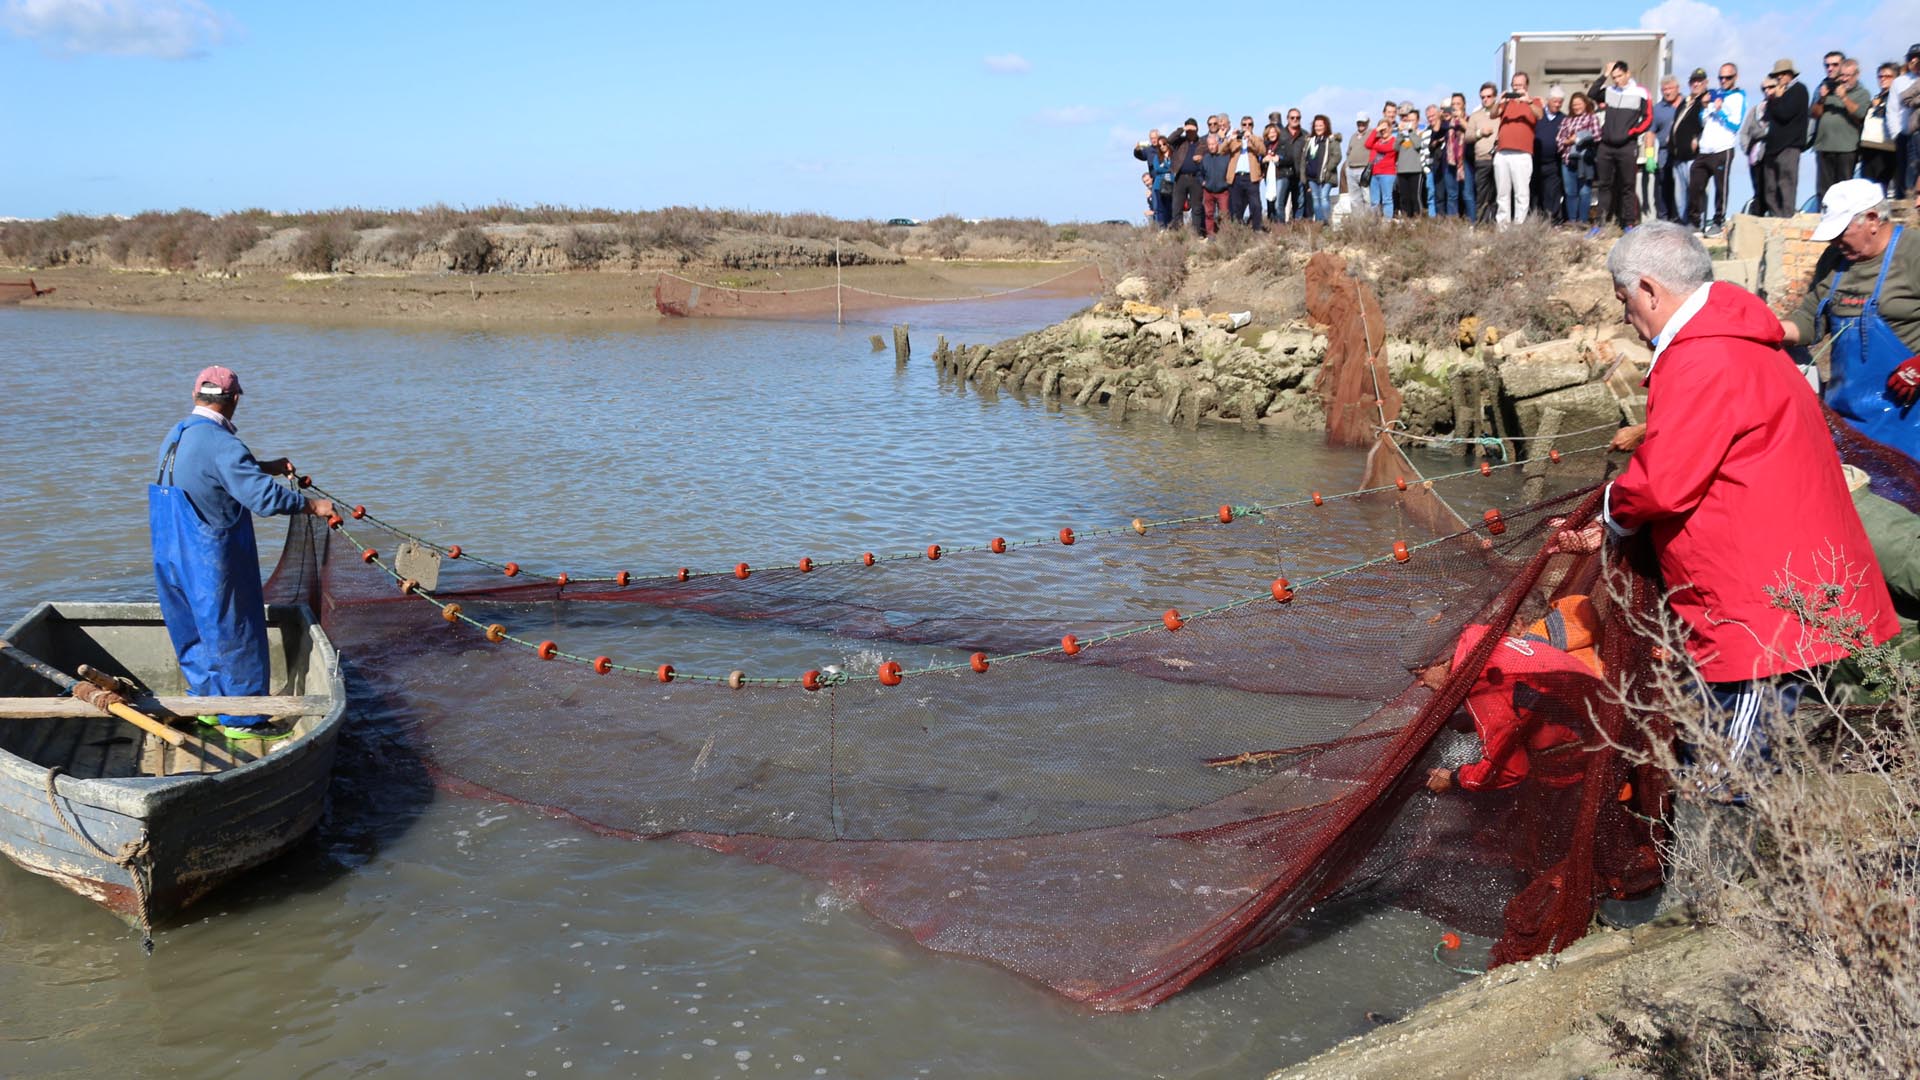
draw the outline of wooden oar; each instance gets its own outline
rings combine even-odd
[[[194,739],[132,708],[121,694],[72,677],[28,654],[4,639],[0,639],[0,653],[55,684],[77,699],[103,712],[123,720],[177,748],[184,748],[191,742],[201,751],[233,767],[243,763],[224,749],[203,740]]]

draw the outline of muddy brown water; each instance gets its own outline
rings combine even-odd
[[[455,1070],[466,1076],[1253,1076],[1304,1057],[1459,982],[1428,955],[1441,927],[1416,914],[1359,907],[1320,911],[1269,949],[1147,1013],[1095,1015],[999,968],[927,951],[807,877],[679,845],[612,839],[525,808],[474,801],[435,788],[397,717],[361,703],[344,738],[327,820],[308,843],[159,932],[151,959],[121,924],[45,881],[0,863],[0,1075],[345,1076]],[[1058,320],[1071,304],[1024,301],[908,312],[920,356],[903,373],[866,341],[884,325],[681,321],[586,333],[319,328],[0,308],[0,574],[0,610],[9,622],[40,599],[150,599],[144,492],[159,438],[184,411],[191,374],[208,362],[235,367],[248,389],[237,423],[262,456],[284,455],[391,519],[484,550],[538,553],[562,566],[729,564],[743,552],[913,550],[932,537],[1047,536],[1065,520],[1098,524],[1352,484],[1361,459],[1306,437],[1219,427],[1184,433],[1145,416],[1115,425],[1096,412],[954,393],[923,360],[935,334],[987,343]],[[279,529],[262,523],[264,557],[276,554]]]

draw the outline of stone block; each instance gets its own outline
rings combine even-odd
[[[1736,214],[1730,219],[1726,232],[1728,253],[1727,258],[1731,260],[1755,260],[1760,259],[1771,230],[1767,219],[1748,214]]]
[[[1137,275],[1124,277],[1115,287],[1115,295],[1124,301],[1145,301],[1150,294],[1150,288],[1145,278]]]
[[[1542,415],[1546,409],[1556,409],[1563,415],[1559,431],[1566,433],[1619,424],[1622,411],[1611,390],[1602,383],[1586,383],[1518,401],[1514,408],[1521,435],[1530,436],[1537,433]],[[1612,436],[1603,430],[1561,439],[1560,448],[1564,450],[1602,444]],[[1503,367],[1503,380],[1507,371]]]
[[[1760,283],[1761,258],[1757,256],[1750,258],[1737,257],[1713,262],[1713,275],[1715,281],[1734,284],[1750,291],[1757,291]],[[1761,246],[1764,253],[1764,243]]]

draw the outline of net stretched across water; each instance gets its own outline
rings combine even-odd
[[[396,580],[391,548],[407,534],[373,514],[292,528],[272,593],[313,603],[350,663],[356,695],[411,717],[428,760],[455,790],[542,807],[619,835],[666,836],[802,871],[932,948],[996,962],[1102,1009],[1142,1007],[1164,999],[1225,960],[1262,945],[1307,907],[1330,898],[1372,896],[1421,908],[1496,940],[1496,960],[1562,947],[1584,932],[1597,897],[1647,888],[1661,787],[1648,777],[1622,802],[1630,771],[1614,749],[1629,725],[1605,704],[1571,699],[1544,707],[1582,735],[1575,776],[1487,795],[1428,796],[1424,771],[1478,745],[1447,727],[1498,636],[1490,634],[1436,691],[1418,684],[1414,671],[1451,654],[1464,626],[1522,624],[1566,591],[1606,592],[1592,558],[1546,553],[1544,538],[1595,513],[1599,493],[1568,470],[1559,494],[1521,506],[1505,467],[1469,468],[1425,482],[1411,470],[1368,489],[1201,510],[1188,517],[917,551],[564,576],[420,538],[444,556],[432,589]],[[1615,664],[1639,663],[1624,631],[1602,650]],[[1377,555],[1351,560],[1353,536],[1380,537]]]

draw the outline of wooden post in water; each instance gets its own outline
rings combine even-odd
[[[842,288],[842,276],[839,240],[836,236],[834,258],[836,273],[836,325],[843,325]]]
[[[1556,448],[1557,440],[1564,418],[1561,409],[1543,408],[1538,427],[1529,446],[1529,456],[1521,470],[1526,479],[1523,488],[1523,498],[1529,503],[1537,502],[1544,496],[1545,484],[1545,474],[1550,453]]]
[[[879,334],[870,335],[870,340],[872,351],[876,353],[885,350],[885,342]]]
[[[897,324],[893,328],[894,347],[897,365],[905,365],[910,355],[909,327],[904,324]]]

